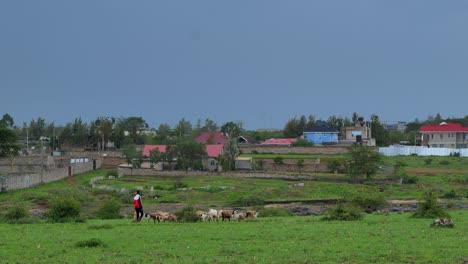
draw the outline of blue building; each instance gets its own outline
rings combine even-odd
[[[314,126],[309,129],[308,130],[303,132],[304,138],[305,139],[315,144],[332,143],[338,143],[338,139],[339,131],[335,129],[329,127],[325,125],[320,125],[318,126]]]

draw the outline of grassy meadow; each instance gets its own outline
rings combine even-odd
[[[319,217],[292,217],[260,218],[254,221],[238,222],[186,223],[155,223],[149,222],[134,223],[129,220],[89,220],[85,223],[50,224],[50,223],[14,225],[8,224],[0,224],[0,263],[203,263],[466,263],[468,256],[468,211],[452,211],[452,218],[455,223],[455,228],[430,228],[431,219],[413,219],[409,214],[367,215],[363,220],[346,222],[332,221],[321,221]],[[80,242],[86,246],[80,246]]]
[[[409,214],[368,214],[360,221],[321,221],[319,216],[261,217],[254,221],[201,223],[134,223],[129,219],[99,220],[96,213],[107,200],[115,199],[123,205],[122,216],[133,212],[131,194],[93,188],[89,183],[92,178],[114,173],[103,169],[73,176],[63,180],[31,188],[0,193],[0,220],[11,206],[25,206],[32,216],[25,224],[8,224],[4,221],[0,221],[0,263],[343,263],[468,263],[468,210],[449,210],[450,215],[455,223],[455,228],[436,228],[428,227],[434,219],[415,219]],[[379,193],[387,199],[419,199],[427,190],[433,190],[445,204],[465,204],[468,197],[468,159],[455,157],[383,157],[385,171],[375,176],[376,180],[358,183],[348,181],[348,176],[343,174],[323,173],[300,174],[307,179],[299,180],[246,178],[227,174],[198,176],[159,177],[151,176],[126,176],[115,179],[105,179],[96,183],[98,187],[124,188],[130,191],[143,187],[143,198],[145,209],[158,208],[164,204],[193,205],[198,208],[219,207],[229,208],[233,201],[246,196],[262,197],[266,202],[301,201],[342,198],[350,194]],[[72,196],[81,204],[81,222],[63,223],[51,223],[46,220],[45,214],[54,198],[63,196]],[[384,182],[397,177],[388,173],[397,161],[406,162],[406,174],[418,180],[413,184],[399,184],[394,181]],[[344,156],[323,156],[324,159],[343,159]],[[292,187],[299,182],[304,183],[304,187]],[[281,175],[296,175],[292,173],[277,172]],[[282,155],[286,159],[292,156]]]

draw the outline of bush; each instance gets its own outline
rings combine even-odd
[[[249,206],[262,206],[265,204],[265,200],[262,198],[255,196],[244,196],[242,197],[241,197],[231,203],[232,206],[244,207]]]
[[[427,165],[431,165],[433,160],[430,158],[424,160],[426,166]]]
[[[54,222],[60,222],[75,221],[79,219],[81,208],[80,204],[75,198],[69,197],[56,198],[56,199],[52,201],[51,206],[47,214],[50,220]]]
[[[175,213],[179,221],[184,222],[196,222],[200,219],[196,213],[196,209],[191,205],[185,206],[187,207],[182,208],[182,210]]]
[[[15,222],[21,219],[29,218],[30,216],[28,211],[25,206],[21,205],[15,205],[17,206],[12,206],[7,208],[4,217],[8,222]]]
[[[447,160],[443,160],[438,163],[441,165],[448,165],[451,163]]]
[[[176,181],[173,185],[173,186],[168,188],[168,190],[176,190],[180,188],[187,188],[188,186],[188,184],[186,184],[180,181]]]
[[[375,211],[382,208],[386,206],[387,204],[386,200],[383,195],[373,194],[367,194],[363,193],[358,195],[354,195],[350,197],[345,199],[345,201],[349,204],[354,205],[359,207],[363,210],[368,213]]]
[[[79,241],[75,244],[77,248],[78,247],[97,247],[101,246],[104,247],[105,245],[103,241],[97,238],[93,238],[88,240]]]
[[[259,213],[259,217],[277,217],[290,216],[294,215],[291,211],[286,208],[280,207],[272,207],[268,208],[262,208],[256,211],[260,212]]]
[[[329,163],[328,163],[327,167],[331,173],[332,171],[333,173],[338,171],[342,165],[340,161],[338,160],[333,160]]]
[[[409,184],[416,184],[418,181],[418,177],[414,175],[408,175],[404,169],[402,168],[400,168],[396,174],[396,176],[402,180],[402,183]]]
[[[334,220],[347,221],[358,220],[362,218],[363,216],[362,210],[360,207],[350,203],[340,202],[339,202],[337,206],[334,208],[329,210],[326,216],[321,219],[323,220],[330,221]]]
[[[437,197],[433,191],[429,191],[424,194],[422,200],[418,203],[418,207],[416,212],[413,215],[413,217],[420,218],[430,218],[445,217],[449,217],[449,215],[439,204],[437,200]]]
[[[314,146],[314,143],[309,141],[306,139],[297,139],[296,141],[292,143],[292,146],[297,147],[310,147]]]
[[[115,170],[109,170],[106,172],[106,176],[118,176],[118,172]]]
[[[97,213],[97,216],[102,219],[117,219],[122,217],[120,214],[120,210],[122,206],[120,202],[114,199],[112,199],[104,202],[101,207]]]
[[[454,189],[452,189],[452,190],[442,196],[444,198],[449,199],[453,199],[457,198],[457,194],[456,194]]]

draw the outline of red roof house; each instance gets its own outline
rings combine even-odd
[[[295,138],[287,138],[277,139],[274,138],[266,140],[260,144],[265,145],[291,145],[298,140]]]
[[[151,150],[158,149],[161,153],[165,153],[166,151],[166,145],[145,145],[144,147],[143,154],[144,156],[149,157],[150,153]]]
[[[465,127],[457,123],[443,122],[437,125],[426,125],[420,127],[421,139],[421,145],[423,146],[443,148],[468,148],[468,127]]]

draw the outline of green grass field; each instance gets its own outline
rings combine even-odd
[[[431,219],[414,219],[408,214],[366,215],[363,220],[350,222],[324,222],[317,216],[261,218],[255,221],[215,223],[133,223],[130,219],[112,220],[96,220],[96,212],[105,201],[113,198],[123,202],[125,214],[132,211],[131,194],[90,188],[89,182],[92,178],[107,175],[108,171],[101,169],[95,171],[28,189],[0,193],[0,220],[7,207],[22,205],[33,211],[39,209],[44,213],[53,199],[58,196],[71,195],[80,202],[82,218],[87,219],[85,223],[49,223],[36,216],[32,224],[10,224],[0,223],[0,263],[241,263],[464,263],[468,261],[467,232],[468,210],[450,211],[456,228],[430,228]],[[315,180],[301,180],[305,187],[290,187],[299,181],[250,178],[226,175],[184,176],[174,177],[130,176],[99,181],[96,185],[133,190],[137,187],[143,187],[144,208],[158,207],[162,203],[192,204],[203,209],[210,207],[228,207],[231,202],[243,196],[257,196],[271,202],[342,198],[348,194],[379,193],[388,199],[417,199],[428,190],[434,190],[440,198],[453,189],[458,197],[444,200],[450,203],[465,203],[468,196],[468,159],[452,157],[430,157],[434,160],[428,165],[423,157],[384,157],[385,166],[389,167],[399,160],[406,162],[408,174],[418,179],[417,184],[378,183],[374,182],[356,183],[346,182],[348,175],[327,173],[309,174]],[[79,247],[76,243],[86,243],[97,239],[98,247]],[[380,180],[392,178],[390,174],[378,174],[375,178]],[[173,187],[175,183],[186,185],[188,189],[178,190]],[[154,194],[162,195],[159,199],[151,199]],[[338,156],[327,156],[331,159],[344,157]],[[152,186],[155,193],[148,192]],[[445,159],[450,163],[441,164]]]
[[[466,263],[468,256],[468,211],[451,211],[455,224],[454,228],[430,228],[431,219],[413,219],[409,214],[367,215],[362,221],[342,222],[334,221],[328,222],[322,221],[317,217],[291,217],[263,218],[249,222],[178,223],[155,223],[149,222],[134,223],[129,220],[90,220],[84,223],[48,224],[49,223],[16,225],[0,224],[0,263]],[[90,240],[99,239],[103,244],[96,247],[78,247],[76,243]]]

